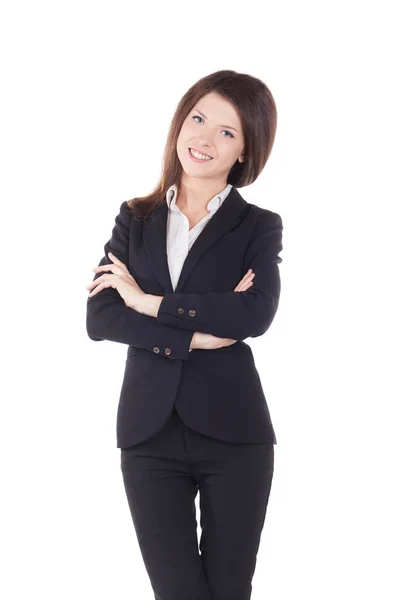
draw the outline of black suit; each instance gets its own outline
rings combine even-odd
[[[126,448],[149,439],[162,429],[175,406],[184,423],[195,431],[218,440],[237,443],[276,443],[276,437],[250,346],[244,342],[245,338],[260,336],[267,331],[277,311],[280,293],[279,254],[282,249],[282,220],[278,214],[245,201],[237,189],[233,186],[229,194],[195,241],[187,256],[175,293],[170,280],[166,251],[166,230],[168,209],[165,198],[148,221],[142,224],[133,217],[125,202],[121,204],[110,239],[105,245],[100,265],[112,263],[107,254],[110,250],[123,262],[144,292],[164,297],[156,319],[127,307],[116,290],[108,287],[87,300],[87,332],[92,341],[109,340],[129,345],[117,416],[117,447]],[[189,353],[191,339],[195,331],[236,339],[237,344],[214,350],[195,349]],[[245,292],[233,292],[234,288],[250,267],[255,273],[252,286]]]

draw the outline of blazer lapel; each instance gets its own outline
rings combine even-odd
[[[182,268],[175,292],[182,292],[185,285],[196,264],[203,254],[210,249],[213,244],[236,226],[242,218],[243,209],[249,204],[242,197],[236,188],[232,187],[230,192],[216,212],[207,223],[194,242],[188,253]],[[167,246],[167,229],[168,207],[165,197],[155,212],[143,228],[143,243],[147,256],[157,278],[166,293],[174,293],[170,276],[166,250]]]

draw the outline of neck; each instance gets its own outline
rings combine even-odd
[[[198,179],[189,181],[182,179],[178,185],[177,204],[179,208],[183,209],[187,212],[194,213],[205,211],[209,201],[226,187],[227,181],[222,179],[217,181],[203,180]]]

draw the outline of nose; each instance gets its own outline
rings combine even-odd
[[[197,147],[200,149],[202,148],[207,149],[208,147],[208,149],[212,147],[212,144],[207,136],[203,136],[199,139]]]

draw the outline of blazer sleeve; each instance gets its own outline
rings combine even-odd
[[[244,258],[244,275],[250,267],[255,273],[253,284],[247,291],[241,292],[229,291],[222,293],[211,292],[202,294],[192,293],[166,293],[160,305],[156,320],[161,324],[177,327],[193,332],[197,331],[242,341],[248,337],[261,336],[271,325],[278,307],[281,285],[278,265],[282,260],[279,254],[283,248],[282,243],[282,220],[279,214],[266,210],[249,245]]]
[[[108,340],[143,348],[153,352],[156,346],[159,350],[159,354],[171,359],[188,359],[190,344],[193,336],[193,332],[158,323],[156,318],[138,312],[126,306],[124,301],[116,289],[109,287],[103,289],[93,296],[87,298],[86,319],[86,327],[89,338],[94,341]],[[108,256],[110,251],[126,265],[128,265],[129,242],[130,226],[132,215],[127,203],[123,202],[115,219],[115,224],[112,230],[111,237],[104,247],[104,255],[99,262],[99,266],[112,263]],[[92,281],[104,274],[104,272],[96,273]],[[172,351],[166,355],[165,350]]]

